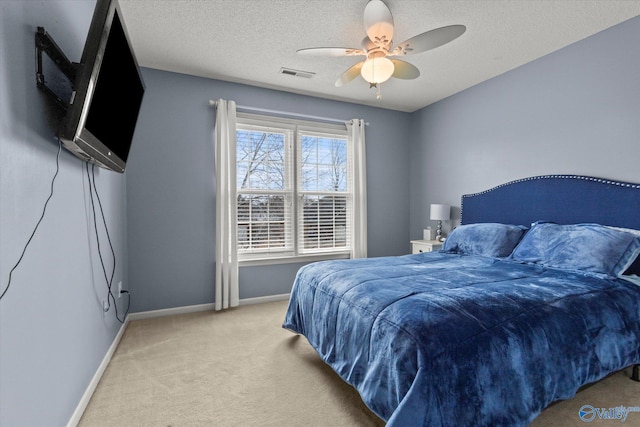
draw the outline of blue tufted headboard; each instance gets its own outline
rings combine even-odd
[[[524,225],[528,225],[538,220],[547,220],[562,224],[579,223],[594,223],[629,228],[640,229],[640,184],[635,184],[579,175],[545,175],[516,180],[479,193],[462,195],[461,224],[468,224],[482,222],[493,222]]]

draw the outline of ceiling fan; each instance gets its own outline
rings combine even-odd
[[[398,59],[389,59],[389,57],[402,56],[419,53],[436,48],[450,42],[463,34],[466,30],[465,25],[452,25],[442,27],[419,34],[392,48],[394,27],[392,14],[384,2],[380,0],[370,0],[364,9],[364,24],[367,36],[363,40],[361,49],[356,48],[324,47],[299,49],[297,53],[308,56],[366,56],[365,60],[354,65],[345,71],[334,84],[338,87],[345,85],[360,75],[370,84],[370,88],[378,88],[377,99],[381,98],[379,85],[392,77],[409,80],[419,77],[420,73],[419,69],[408,62]]]

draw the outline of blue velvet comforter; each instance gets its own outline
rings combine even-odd
[[[407,256],[319,262],[305,266],[297,273],[283,327],[305,336],[326,363],[358,390],[364,402],[390,426],[526,426],[552,401],[573,397],[580,386],[601,379],[609,373],[640,362],[640,287],[619,279],[609,279],[603,276],[558,270],[484,257],[436,252]]]

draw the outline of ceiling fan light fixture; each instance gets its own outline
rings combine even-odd
[[[420,75],[420,69],[408,62],[397,59],[388,60],[388,57],[411,55],[437,48],[454,40],[463,34],[466,30],[465,25],[452,25],[441,27],[418,34],[393,47],[394,21],[390,10],[383,0],[368,0],[364,12],[364,26],[367,34],[362,41],[361,48],[323,47],[298,49],[298,53],[309,56],[366,56],[365,60],[353,65],[340,75],[334,84],[340,87],[354,80],[360,74],[365,81],[369,83],[369,88],[377,88],[377,99],[381,100],[380,85],[392,77],[399,79],[406,80],[417,79]]]
[[[376,84],[384,82],[390,78],[394,72],[395,67],[392,61],[385,57],[379,57],[375,58],[368,58],[363,64],[361,70],[361,74],[364,79],[371,84]]]

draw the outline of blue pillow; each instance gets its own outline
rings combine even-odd
[[[531,229],[520,242],[511,255],[512,260],[519,262],[539,264],[548,267],[569,270],[575,270],[612,276],[621,276],[634,261],[640,252],[640,237],[627,232],[617,230],[598,224],[577,224],[563,225],[546,222],[539,222],[533,224]]]
[[[630,265],[624,273],[624,275],[635,275],[640,276],[640,255]],[[640,230],[626,228],[614,227],[608,226],[610,228],[621,231],[625,231],[640,237]]]
[[[520,240],[527,229],[525,226],[494,223],[478,223],[472,224],[462,225],[454,229],[446,239],[443,246],[442,251],[448,253],[469,254],[490,257],[506,257],[511,254],[513,250]]]

